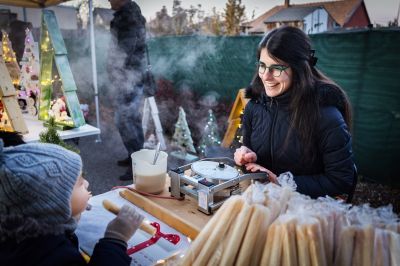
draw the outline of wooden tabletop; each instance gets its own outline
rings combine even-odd
[[[165,199],[148,196],[146,198],[165,208],[169,210],[180,217],[196,226],[200,229],[204,227],[207,222],[212,218],[212,215],[207,215],[197,210],[197,200],[186,195],[184,200],[169,199]],[[170,179],[167,174],[166,185],[163,192],[157,196],[164,196],[171,197],[171,194],[169,193]]]

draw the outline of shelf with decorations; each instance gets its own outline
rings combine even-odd
[[[72,73],[67,56],[67,52],[63,38],[62,38],[54,12],[50,10],[43,10],[42,15],[42,20],[40,44],[40,76],[39,81],[41,91],[39,101],[39,120],[48,121],[50,116],[54,116],[56,123],[60,129],[66,129],[77,128],[85,125],[84,117],[80,107],[79,101],[76,93],[77,89]]]

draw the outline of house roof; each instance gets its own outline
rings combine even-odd
[[[363,0],[344,0],[340,1],[321,2],[315,3],[309,3],[295,6],[323,6],[328,12],[335,21],[342,26],[351,18],[353,14],[360,5],[362,4]]]
[[[265,28],[264,24],[264,20],[265,20],[271,16],[278,12],[284,8],[284,6],[276,6],[274,7],[255,19],[251,21],[243,23],[242,26],[248,28],[250,28],[249,32],[264,32],[264,28]]]
[[[65,2],[70,1],[68,0],[0,0],[0,4],[10,5],[15,6],[27,7],[32,8],[41,8],[45,7],[59,4]]]
[[[264,32],[264,21],[268,20],[272,16],[284,9],[288,9],[296,7],[324,7],[329,14],[339,25],[343,26],[351,17],[356,10],[363,2],[363,0],[337,0],[339,1],[320,2],[301,4],[291,5],[287,7],[283,5],[276,6],[266,12],[257,18],[249,22],[241,24],[243,26],[249,28],[249,32]]]
[[[264,21],[265,23],[270,22],[277,22],[296,21],[303,20],[307,15],[311,13],[315,10],[321,8],[320,6],[294,6],[292,7],[283,9],[271,16],[265,20]]]

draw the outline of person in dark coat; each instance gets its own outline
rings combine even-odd
[[[140,110],[143,100],[143,78],[146,68],[145,53],[146,45],[145,40],[146,36],[145,25],[146,21],[142,14],[139,6],[134,2],[130,0],[109,0],[112,9],[116,11],[110,25],[112,38],[107,63],[107,68],[110,80],[110,84],[112,91],[115,116],[115,122],[118,129],[124,145],[128,153],[127,158],[117,162],[122,166],[131,166],[130,154],[143,148],[144,140],[142,125],[142,110]],[[126,173],[119,178],[122,180],[132,180],[132,170],[128,169]]]
[[[23,144],[5,148],[1,139],[0,142],[0,265],[7,266],[52,265],[87,265],[78,248],[78,240],[74,232],[81,213],[87,208],[87,204],[91,195],[88,191],[88,182],[81,177],[82,163],[80,156],[57,145],[40,143],[30,144]],[[134,210],[134,208],[124,205],[116,218],[109,223],[103,237],[95,246],[89,265],[130,265],[131,259],[127,254],[127,242],[139,227],[144,217]]]
[[[292,173],[297,187],[297,191],[315,198],[327,195],[334,197],[342,195],[352,195],[355,185],[355,166],[353,161],[352,144],[350,131],[351,119],[351,109],[349,101],[344,91],[331,80],[322,74],[315,66],[317,60],[311,47],[311,42],[308,36],[298,28],[284,26],[268,33],[259,44],[257,69],[251,84],[246,90],[246,96],[251,99],[246,106],[243,117],[243,146],[236,150],[234,156],[235,162],[239,165],[244,165],[247,170],[253,172],[259,171],[266,172],[271,182],[277,182],[277,176],[288,171]]]

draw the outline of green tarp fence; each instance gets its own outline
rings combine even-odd
[[[379,183],[400,187],[400,162],[399,158],[400,150],[400,39],[400,30],[373,30],[335,34],[321,34],[312,36],[312,40],[318,53],[319,60],[318,64],[321,70],[336,81],[349,95],[353,108],[353,147],[356,161],[360,174]]]
[[[353,133],[353,144],[356,162],[360,174],[367,178],[380,183],[400,187],[400,160],[396,159],[400,152],[400,30],[375,29],[372,30],[317,34],[311,36],[318,60],[317,67],[339,84],[348,94],[351,100],[354,112]],[[148,43],[151,63],[155,74],[157,78],[164,78],[172,81],[176,89],[189,88],[203,94],[215,92],[221,96],[220,100],[228,100],[232,103],[238,90],[248,85],[254,73],[256,48],[262,37],[258,36],[222,37],[190,36],[177,37],[167,37],[151,38]],[[106,34],[97,34],[97,48],[99,77],[106,77],[105,62],[109,38]],[[99,82],[106,90],[108,81],[100,79]]]

